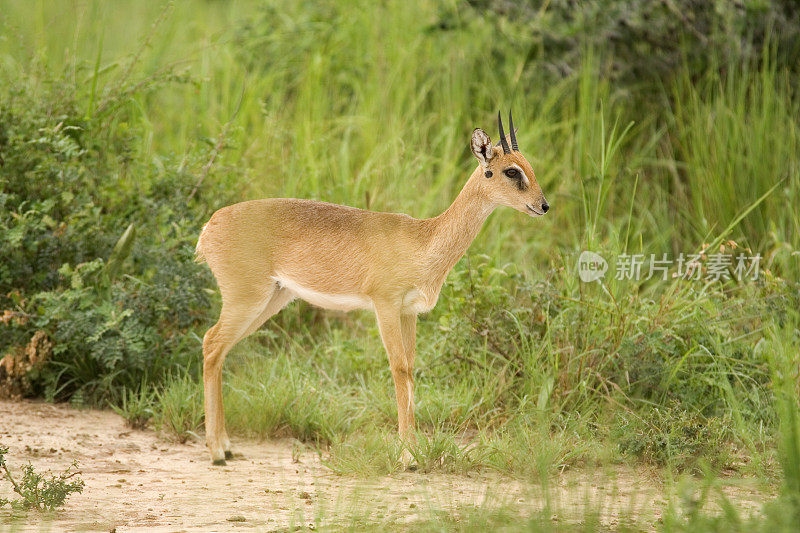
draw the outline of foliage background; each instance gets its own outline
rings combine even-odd
[[[0,354],[47,359],[30,367],[16,393],[94,405],[112,405],[128,416],[185,439],[202,425],[202,395],[198,387],[202,333],[215,320],[218,300],[207,268],[192,261],[196,235],[215,209],[236,201],[267,196],[303,197],[428,217],[445,210],[475,165],[467,147],[474,126],[493,132],[497,108],[513,107],[521,145],[554,209],[534,222],[499,208],[451,276],[436,309],[419,322],[417,411],[424,438],[416,455],[426,468],[465,469],[487,467],[527,476],[585,462],[634,460],[694,471],[710,466],[775,477],[779,414],[775,402],[776,375],[797,383],[797,338],[800,157],[797,82],[799,18],[795,1],[698,2],[694,0],[502,2],[465,1],[347,2],[20,2],[4,0],[0,9]],[[228,356],[225,393],[228,424],[236,432],[258,435],[289,434],[327,447],[333,467],[345,471],[393,469],[390,439],[395,415],[390,376],[370,314],[336,315],[297,302]],[[686,254],[719,249],[761,254],[766,272],[757,283],[605,280],[604,284],[580,284],[574,263],[584,248],[603,253]]]

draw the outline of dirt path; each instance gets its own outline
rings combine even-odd
[[[456,513],[478,506],[508,506],[527,514],[543,507],[542,488],[491,474],[463,476],[409,472],[367,480],[334,474],[322,464],[317,454],[308,451],[297,457],[297,449],[288,439],[259,442],[243,440],[234,441],[236,451],[244,456],[223,467],[212,467],[201,443],[174,444],[160,440],[153,431],[130,431],[119,416],[110,411],[82,410],[45,403],[0,401],[0,443],[10,447],[9,462],[16,469],[29,460],[37,470],[63,469],[77,459],[86,485],[83,493],[70,498],[64,508],[46,522],[34,512],[14,519],[7,507],[0,511],[0,523],[33,530],[126,531],[214,531],[247,528],[278,530],[315,524],[350,524],[371,521],[400,523],[429,518],[433,509]],[[654,525],[664,505],[660,485],[651,473],[618,468],[614,471],[566,472],[555,481],[550,492],[559,510],[559,519],[569,519],[571,508],[576,516],[588,506],[601,514],[601,521],[611,526],[623,519]],[[740,486],[726,491],[743,506],[757,509],[765,496],[756,489]],[[12,497],[7,483],[0,483],[0,496]]]

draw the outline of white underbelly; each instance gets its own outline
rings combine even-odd
[[[313,305],[327,309],[343,311],[348,311],[356,309],[374,309],[371,300],[362,295],[357,294],[335,293],[327,293],[314,290],[304,286],[284,276],[275,276],[273,279],[289,290],[299,298]]]

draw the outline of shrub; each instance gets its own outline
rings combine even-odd
[[[206,288],[211,284],[208,270],[193,262],[194,242],[207,213],[202,200],[209,186],[201,185],[191,202],[188,198],[198,179],[186,168],[207,158],[203,152],[188,155],[179,162],[167,156],[153,164],[134,158],[135,127],[125,122],[125,107],[108,106],[112,111],[86,118],[75,89],[67,80],[51,80],[49,92],[26,91],[24,85],[5,87],[0,106],[0,246],[0,306],[1,320],[0,356],[20,357],[35,335],[43,336],[53,349],[48,361],[25,376],[24,394],[97,403],[119,400],[122,389],[136,389],[143,380],[158,382],[175,366],[197,369],[199,337],[191,334],[204,319],[211,304]],[[106,124],[119,120],[120,124],[110,130]]]
[[[603,54],[603,74],[630,88],[654,89],[652,82],[670,81],[687,64],[694,76],[704,73],[715,59],[724,66],[760,60],[765,47],[772,46],[780,65],[796,70],[800,62],[800,48],[797,44],[800,33],[800,6],[791,0],[728,2],[709,2],[702,0],[648,0],[636,2],[607,1],[539,0],[510,1],[467,0],[466,4],[482,13],[492,14],[498,29],[494,46],[498,55],[511,48],[525,55],[527,65],[537,65],[537,78],[543,71],[562,76],[578,71],[588,49]],[[447,27],[450,15],[446,13],[442,26]],[[529,75],[535,75],[531,67]]]

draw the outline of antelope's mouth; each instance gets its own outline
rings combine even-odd
[[[526,204],[526,208],[537,216],[543,216],[545,213],[536,209],[531,205],[530,204]]]

